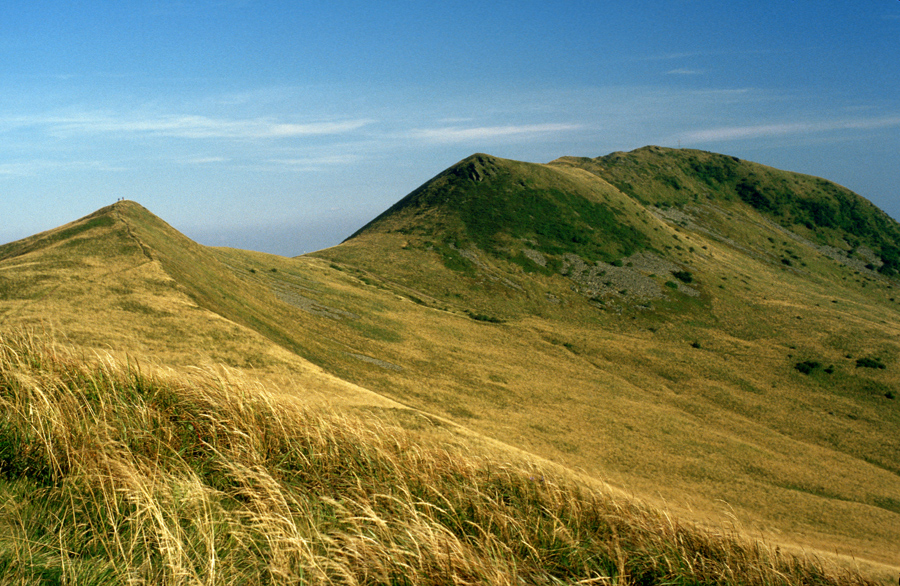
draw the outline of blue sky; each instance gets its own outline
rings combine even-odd
[[[333,245],[443,169],[474,152],[543,163],[564,155],[598,156],[651,144],[709,150],[834,180],[868,198],[895,218],[900,218],[900,8],[898,0],[721,2],[703,0],[528,2],[427,2],[86,1],[5,3],[0,29],[0,242],[7,242],[72,221],[122,197],[137,201],[198,242],[294,255]]]

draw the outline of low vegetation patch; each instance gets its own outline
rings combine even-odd
[[[503,320],[499,318],[480,313],[476,313],[471,311],[467,312],[470,318],[476,321],[479,321],[491,323],[503,323]]]
[[[887,368],[879,358],[868,357],[864,357],[856,360],[856,367],[859,368],[883,369]]]
[[[120,364],[108,358],[90,366],[73,354],[24,335],[0,340],[0,570],[7,583],[108,584],[135,583],[184,584],[705,584],[790,585],[870,584],[856,574],[826,568],[813,559],[794,557],[731,533],[701,530],[524,462],[497,461],[428,441],[418,435],[374,421],[310,409],[268,393],[236,373],[207,371],[185,378],[151,376],[134,363]]]
[[[835,370],[834,365],[829,365],[823,368],[820,362],[813,360],[807,360],[795,364],[794,368],[803,374],[808,375],[815,371],[820,369],[827,374],[833,374]]]
[[[818,361],[809,360],[796,363],[794,368],[803,374],[809,375],[815,370],[820,368],[822,366]]]

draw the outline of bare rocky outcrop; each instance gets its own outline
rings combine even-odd
[[[657,218],[714,238],[748,255],[761,260],[773,260],[772,256],[767,253],[742,245],[723,234],[704,225],[704,217],[712,215],[727,217],[731,214],[722,207],[712,204],[705,204],[700,206],[686,205],[679,209],[673,207],[665,208],[648,207],[649,211]],[[819,244],[765,217],[753,221],[765,228],[772,230],[797,243],[806,246],[831,259],[854,270],[873,276],[880,276],[877,271],[884,263],[877,253],[862,245],[850,252],[833,246]]]
[[[581,293],[593,299],[604,300],[629,297],[639,301],[667,298],[664,282],[675,282],[674,274],[682,270],[678,265],[652,253],[640,252],[623,259],[621,266],[599,261],[593,264],[589,264],[575,254],[564,255],[563,273],[575,282]],[[699,296],[699,291],[679,281],[676,288],[681,292],[691,296]]]
[[[536,264],[542,267],[546,267],[547,263],[547,259],[543,254],[538,251],[533,249],[526,248],[522,250],[524,256]]]

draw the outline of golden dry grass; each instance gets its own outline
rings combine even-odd
[[[499,460],[373,420],[314,409],[266,390],[234,371],[150,375],[144,366],[99,355],[88,365],[78,353],[31,336],[13,335],[0,340],[0,569],[5,583],[302,584],[868,584],[861,576],[808,557],[797,557],[729,532],[705,531],[518,458]]]
[[[900,566],[895,546],[900,540],[900,490],[896,454],[900,452],[900,409],[895,398],[900,381],[896,367],[876,372],[855,367],[856,357],[898,355],[899,322],[891,282],[855,274],[795,243],[791,244],[810,266],[792,271],[758,252],[758,258],[706,235],[670,228],[685,248],[695,248],[690,262],[705,296],[692,307],[598,312],[572,293],[563,279],[545,281],[558,303],[535,303],[533,292],[515,294],[489,282],[486,271],[472,279],[441,268],[439,259],[428,264],[406,234],[371,234],[316,256],[336,259],[348,274],[356,266],[374,273],[376,262],[392,266],[383,272],[412,288],[417,264],[427,266],[420,283],[422,299],[440,290],[461,294],[438,299],[448,311],[409,313],[403,329],[413,341],[380,345],[383,357],[400,365],[422,365],[414,375],[393,377],[394,385],[378,389],[426,411],[446,414],[483,433],[675,507],[704,521],[722,525],[733,515],[746,527],[771,536],[784,544],[873,562],[876,574],[888,580]],[[507,320],[503,324],[481,324],[453,317],[477,302],[476,311],[496,312]],[[801,375],[793,366],[804,359],[834,366],[834,374]],[[751,216],[735,224],[768,245],[761,223]],[[494,272],[515,279],[516,272],[494,260]],[[428,392],[421,393],[414,380],[428,381]],[[369,250],[391,251],[372,261]],[[415,353],[431,347],[430,361]]]

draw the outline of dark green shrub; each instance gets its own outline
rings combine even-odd
[[[884,369],[887,367],[877,358],[867,358],[861,358],[856,360],[856,368],[862,368]]]
[[[681,281],[685,283],[689,283],[693,282],[693,276],[691,272],[687,271],[677,271],[672,273],[674,277]]]
[[[795,369],[803,374],[808,375],[812,373],[812,371],[820,367],[822,365],[816,361],[807,361],[799,362],[795,365]]]
[[[469,317],[474,320],[479,321],[493,323],[504,323],[501,319],[483,314],[478,313],[468,312]]]

